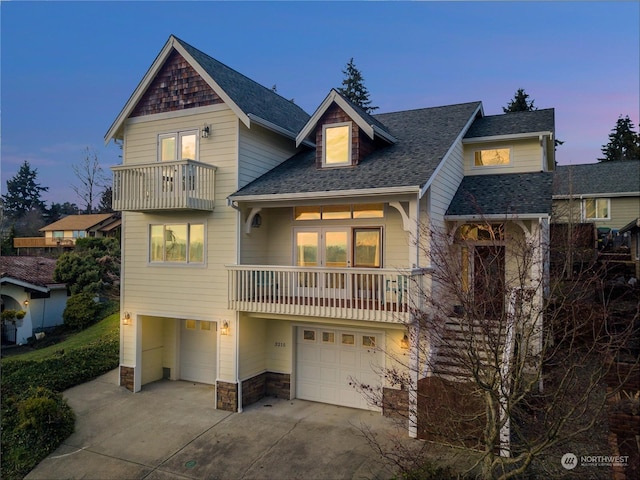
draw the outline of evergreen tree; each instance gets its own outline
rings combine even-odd
[[[508,103],[507,107],[503,107],[503,112],[507,113],[525,111],[533,111],[537,109],[534,105],[534,100],[528,101],[529,95],[522,89],[518,89],[514,96],[514,98]]]
[[[602,162],[611,161],[640,160],[640,133],[635,132],[633,123],[628,116],[624,117],[620,116],[617,121],[615,127],[609,135],[609,142],[601,147],[603,158],[597,159]]]
[[[113,192],[111,186],[106,186],[101,194],[97,213],[113,213],[112,204]]]
[[[37,210],[43,212],[46,210],[45,205],[41,198],[42,193],[48,191],[48,187],[43,187],[36,182],[37,176],[37,169],[32,169],[27,161],[24,162],[15,176],[7,181],[7,194],[2,196],[4,203],[4,212],[6,216],[14,221],[24,216],[33,210]]]
[[[355,65],[352,57],[342,72],[345,76],[342,82],[342,87],[337,89],[339,92],[352,102],[360,107],[367,113],[371,113],[379,107],[371,106],[371,102],[369,98],[369,94],[368,90],[364,84],[364,79],[359,69]]]

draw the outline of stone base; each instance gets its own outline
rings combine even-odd
[[[242,382],[242,406],[245,407],[254,403],[265,397],[269,396],[279,398],[290,399],[291,390],[290,383],[290,374],[285,374],[270,372],[265,372]]]
[[[233,412],[237,412],[238,398],[237,384],[218,381],[216,385],[216,396],[217,394],[216,409]]]
[[[286,374],[271,372],[267,372],[266,395],[278,398],[287,399],[287,400],[291,398],[291,374]]]
[[[384,387],[383,390],[383,415],[386,417],[395,417],[408,418],[409,414],[409,397],[408,390],[403,390]]]
[[[134,391],[134,368],[120,365],[120,385],[132,392]]]

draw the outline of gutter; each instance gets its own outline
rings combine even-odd
[[[227,198],[227,204],[235,203],[237,206],[237,202],[262,201],[267,202],[277,202],[291,200],[300,200],[326,198],[348,198],[370,196],[376,196],[406,194],[414,194],[421,191],[419,186],[400,187],[375,188],[363,189],[358,189],[334,191],[310,192],[289,193],[281,194],[243,195],[232,195]]]

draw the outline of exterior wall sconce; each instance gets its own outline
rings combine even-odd
[[[123,319],[123,325],[131,325],[131,316],[129,312],[124,312]]]
[[[405,350],[408,350],[409,348],[409,339],[406,333],[404,335],[400,343],[400,347]]]
[[[221,331],[221,335],[229,335],[230,328],[229,325],[228,321],[225,320],[222,325]]]
[[[28,307],[29,305],[29,301],[28,299],[23,302],[23,303],[25,307]]]
[[[209,138],[210,133],[210,129],[209,125],[205,124],[204,125],[201,132],[201,138]]]

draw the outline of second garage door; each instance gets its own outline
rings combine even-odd
[[[376,387],[381,385],[380,367],[384,366],[384,354],[379,348],[384,342],[383,332],[334,329],[330,327],[297,327],[297,365],[296,398],[363,409],[379,410],[379,407],[371,406],[361,392],[351,386],[354,380],[358,383]]]

